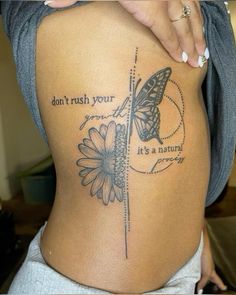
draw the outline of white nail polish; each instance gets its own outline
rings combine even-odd
[[[186,63],[188,60],[188,54],[187,53],[183,51],[182,56],[182,61]]]
[[[200,68],[202,68],[206,62],[206,60],[205,56],[199,56],[198,60],[198,64]]]
[[[221,290],[225,291],[229,288],[225,285],[224,284],[224,288]]]
[[[198,292],[198,294],[203,294],[203,289],[199,289]]]
[[[44,5],[47,5],[55,1],[51,0],[46,0],[45,2],[44,0]]]
[[[204,54],[204,55],[206,59],[207,60],[208,60],[210,56],[209,50],[210,49],[206,48]]]
[[[199,68],[200,66],[202,68],[204,64],[203,65],[203,60],[202,56],[199,56],[198,61]]]

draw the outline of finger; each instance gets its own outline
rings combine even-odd
[[[44,4],[52,8],[61,8],[70,6],[77,2],[78,1],[70,0],[48,0],[44,2]]]
[[[217,271],[213,271],[213,273],[210,278],[210,281],[215,284],[218,288],[222,290],[226,290],[227,288],[227,287],[223,282],[222,280],[216,272]]]
[[[198,292],[204,288],[207,284],[209,280],[209,276],[203,275],[197,284],[197,292]]]
[[[188,18],[183,18],[176,21],[173,21],[172,24],[176,32],[179,39],[180,45],[183,51],[187,53],[188,57],[188,62],[190,65],[194,67],[198,67],[198,54],[196,49],[193,35],[191,26]],[[171,20],[175,20],[182,15],[183,7],[183,5],[181,1],[170,1],[172,0],[168,1],[168,7],[169,17]]]
[[[201,4],[200,6],[199,0],[192,0],[196,2],[195,3],[197,7],[197,8],[199,11],[200,16],[202,24],[204,25],[204,20],[201,10]]]
[[[162,10],[162,13],[159,13],[160,17],[154,19],[152,24],[150,28],[154,34],[159,40],[170,55],[174,59],[179,62],[183,62],[182,55],[182,50],[176,33],[168,16],[168,9],[166,1],[162,1],[164,2],[158,3],[159,7],[158,6],[159,12]]]
[[[191,10],[191,15],[189,19],[190,22],[193,35],[195,46],[199,56],[205,55],[206,45],[206,43],[203,31],[203,24],[201,10],[199,9],[199,5],[198,1],[187,1],[189,2],[183,1],[183,3],[189,6]]]

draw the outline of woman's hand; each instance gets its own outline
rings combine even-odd
[[[201,294],[204,288],[208,282],[211,282],[217,286],[222,291],[227,289],[223,282],[216,272],[213,258],[212,254],[211,247],[206,224],[204,224],[203,233],[204,244],[201,259],[201,278],[197,285],[197,288],[198,294]]]
[[[189,64],[195,67],[198,67],[202,65],[202,61],[201,57],[206,54],[206,57],[209,58],[208,50],[206,50],[206,45],[203,30],[203,20],[199,3],[198,1],[182,1],[178,0],[172,1],[143,1],[119,0],[120,4],[136,18],[140,22],[145,26],[149,27],[165,48],[176,61],[188,61]],[[183,6],[186,5],[190,7],[191,14],[189,18],[178,19],[182,14]]]
[[[190,1],[185,0],[153,1],[142,0],[138,1],[128,0],[119,0],[118,2],[141,23],[149,28],[159,40],[173,59],[179,62],[187,62],[194,67],[202,67],[204,63],[209,57],[209,52],[206,46],[203,30],[203,20],[200,7],[198,0]],[[70,6],[77,2],[73,0],[50,0],[43,3],[53,8],[60,8]],[[185,18],[179,19],[182,14],[183,8],[184,5],[188,5],[191,10],[191,14],[189,18]]]

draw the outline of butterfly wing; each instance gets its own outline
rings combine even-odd
[[[134,122],[139,136],[142,141],[148,141],[155,137],[161,144],[162,142],[159,135],[160,123],[160,112],[157,106],[161,103],[168,80],[171,74],[171,68],[166,68],[159,71],[153,75],[149,78],[141,89],[138,95],[134,99],[132,110],[132,119]]]

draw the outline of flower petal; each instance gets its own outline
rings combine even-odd
[[[112,181],[110,176],[108,175],[106,175],[103,186],[103,203],[106,205],[108,205],[109,201],[110,194],[112,186]]]
[[[116,126],[116,130],[118,133],[121,129],[121,124],[117,124]]]
[[[94,159],[82,158],[83,159],[79,159],[77,162],[77,165],[83,167],[88,168],[92,168],[94,169],[100,167],[102,164],[102,160],[98,159]]]
[[[103,185],[105,177],[104,173],[102,172],[100,172],[97,176],[92,185],[91,188],[90,192],[92,196],[96,195]]]
[[[79,176],[81,177],[85,177],[89,172],[91,172],[92,169],[86,168],[84,169],[79,172]]]
[[[103,193],[102,187],[97,193],[96,195],[98,199],[102,199]]]
[[[115,201],[115,193],[113,189],[112,188],[110,195],[110,201],[113,202]]]
[[[124,197],[123,199],[123,194],[122,189],[118,187],[118,186],[114,184],[113,187],[117,200],[121,201],[119,202],[123,201]]]
[[[121,128],[121,132],[124,133],[125,131],[125,125],[122,125]]]
[[[100,126],[100,130],[99,131],[102,137],[105,139],[107,131],[107,126],[103,124]]]
[[[88,158],[101,159],[102,157],[102,155],[97,152],[93,149],[92,149],[89,147],[83,144],[80,144],[78,147],[81,153]]]
[[[106,152],[113,151],[115,146],[116,129],[116,123],[113,121],[111,121],[108,126],[107,134],[106,135],[105,144]]]
[[[96,148],[92,142],[91,139],[86,138],[84,139],[83,140],[84,145],[85,145],[91,148],[92,149],[96,150]]]
[[[98,169],[93,169],[89,174],[84,177],[82,181],[82,185],[86,186],[87,185],[93,181],[94,181],[94,180],[100,172],[101,171],[100,168],[96,168]]]
[[[100,153],[103,154],[105,150],[105,145],[104,140],[100,133],[95,128],[91,128],[89,131],[89,134],[92,141],[95,146]]]

